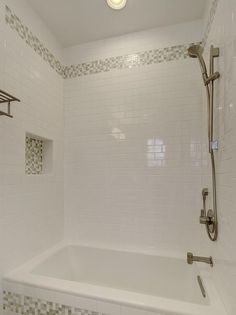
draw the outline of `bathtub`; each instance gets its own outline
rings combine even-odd
[[[20,313],[25,314],[27,310],[36,308],[37,311],[57,309],[56,314],[62,315],[66,314],[93,315],[103,314],[110,315],[140,315],[144,314],[169,315],[222,315],[226,314],[216,291],[206,270],[200,271],[196,264],[189,266],[183,259],[99,248],[60,244],[51,250],[46,252],[6,275],[3,282],[3,298],[4,310],[6,314]],[[197,279],[200,274],[207,294],[204,299]]]

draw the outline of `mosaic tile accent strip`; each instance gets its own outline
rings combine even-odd
[[[6,6],[5,9],[6,12],[5,17],[6,24],[8,24],[12,29],[16,31],[21,38],[23,40],[41,57],[49,64],[51,68],[55,70],[58,74],[62,75],[64,70],[64,68],[61,63],[44,45],[29,29],[28,27],[24,25],[22,21],[14,14],[8,6]]]
[[[21,38],[53,68],[60,75],[65,79],[78,77],[95,74],[112,71],[113,70],[126,69],[130,69],[143,66],[188,58],[187,49],[190,44],[179,45],[165,48],[163,49],[155,49],[146,51],[138,52],[134,54],[112,57],[74,65],[64,66],[44,45],[22,22],[11,10],[7,5],[6,10],[5,21],[12,29],[16,31]],[[205,46],[216,12],[219,0],[213,0],[203,40],[203,45]]]
[[[204,48],[205,46],[210,32],[216,13],[219,2],[219,0],[213,0],[210,10],[207,23],[206,26],[205,33],[204,31],[204,36],[202,42]]]
[[[64,71],[64,79],[73,78],[97,73],[106,72],[113,70],[124,69],[129,69],[141,66],[148,65],[176,60],[188,58],[187,49],[190,45],[178,45],[162,49],[157,49],[140,52],[133,54],[126,55],[97,60],[91,62],[78,64],[78,65],[65,66]]]
[[[29,175],[41,174],[42,172],[43,151],[43,140],[37,139],[31,138],[33,137],[26,136],[25,145],[25,173]]]
[[[99,312],[78,308],[80,307],[74,307],[58,303],[56,303],[40,299],[22,295],[7,291],[3,291],[3,309],[5,312],[9,312],[22,315],[106,315],[106,314]]]

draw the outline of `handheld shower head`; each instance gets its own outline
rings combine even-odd
[[[203,58],[202,56],[203,50],[202,46],[198,45],[191,45],[188,49],[188,53],[191,58],[198,58],[200,64],[201,70],[204,80],[205,81],[208,77],[207,73],[207,69]]]
[[[188,49],[188,53],[191,58],[198,58],[199,55],[202,55],[203,51],[203,50],[202,46],[198,45],[191,45]]]

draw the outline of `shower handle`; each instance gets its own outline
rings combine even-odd
[[[206,207],[206,199],[209,193],[208,190],[208,188],[203,188],[202,191],[203,205],[203,209],[201,210],[200,219],[199,217],[200,224],[204,224],[208,226],[211,230],[214,223],[214,215],[212,210],[210,208],[207,212]]]
[[[210,226],[212,226],[214,223],[214,215],[212,210],[210,208],[207,212],[207,215],[205,215],[205,211],[203,208],[201,211],[200,219],[199,217],[200,224],[204,224]]]
[[[212,209],[206,210],[206,200],[209,193],[208,190],[208,188],[203,188],[202,192],[202,196],[203,208],[201,211],[200,217],[199,220],[200,224],[205,224],[207,229],[208,230],[212,232],[215,228],[215,220],[214,213]]]

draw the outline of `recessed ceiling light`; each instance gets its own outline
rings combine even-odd
[[[118,10],[124,8],[126,4],[127,0],[106,0],[108,5],[113,9]]]

